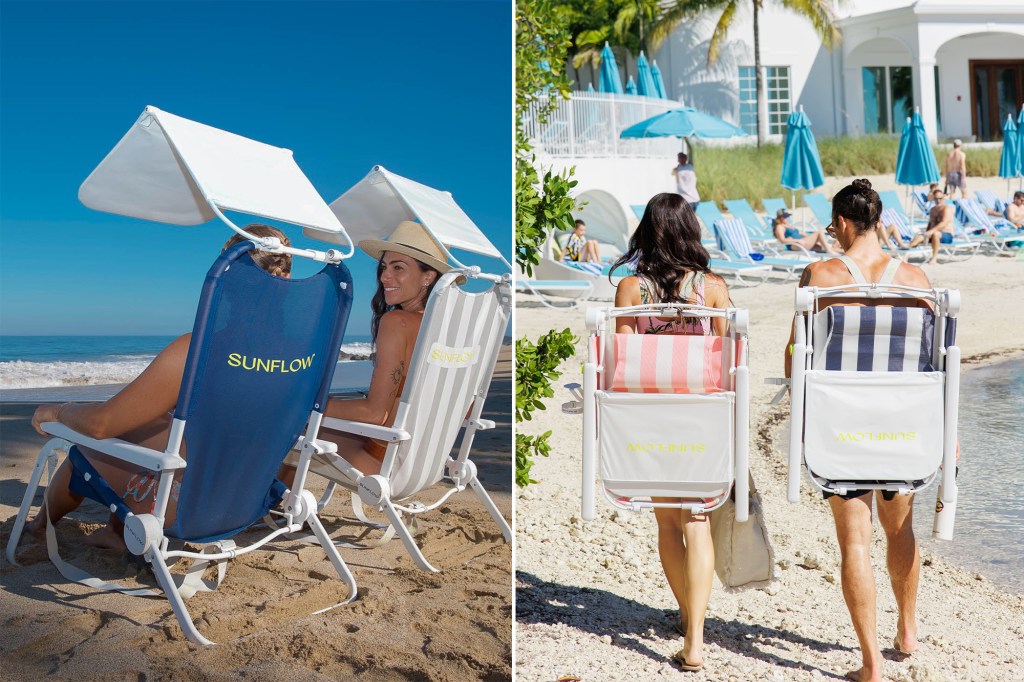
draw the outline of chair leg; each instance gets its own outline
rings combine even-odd
[[[333,481],[328,481],[325,491],[317,503],[317,513],[321,512],[329,502],[337,486],[337,484]]]
[[[315,612],[317,614],[322,613],[342,605],[353,602],[358,596],[357,586],[354,577],[337,550],[332,540],[320,521],[316,514],[311,514],[306,520],[331,563],[335,568],[340,578],[345,581],[349,588],[349,595],[348,600]]]
[[[16,550],[27,519],[27,515],[31,508],[33,499],[37,491],[42,474],[49,461],[54,469],[57,464],[57,451],[65,451],[71,445],[66,440],[54,438],[47,442],[41,450],[27,486],[24,493],[22,502],[12,530],[6,550],[6,556],[11,565],[18,565],[15,559]]]
[[[394,507],[389,499],[384,499],[382,503],[383,510],[405,546],[410,556],[420,569],[431,572],[439,572],[439,570],[432,566],[426,559],[416,544],[412,535],[406,525],[402,522],[400,514]]]
[[[176,585],[164,560],[158,549],[150,549],[146,554],[146,559],[152,567],[155,576],[160,586],[163,590],[174,613],[188,640],[201,645],[211,645],[215,643],[207,639],[200,633],[192,621],[188,610],[181,596],[178,592]]]
[[[512,542],[512,537],[511,528],[489,495],[480,482],[478,478],[474,477],[469,483],[470,486],[483,503],[498,526],[507,542]]]

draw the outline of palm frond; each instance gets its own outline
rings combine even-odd
[[[716,63],[722,45],[725,41],[726,36],[736,15],[738,0],[730,0],[725,6],[723,11],[717,22],[709,43],[707,62],[708,67],[712,66]]]

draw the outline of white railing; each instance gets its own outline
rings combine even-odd
[[[574,92],[571,99],[560,101],[556,109],[549,114],[547,122],[542,126],[537,119],[537,109],[546,103],[546,98],[532,104],[524,115],[524,130],[532,142],[537,153],[551,157],[673,157],[681,148],[681,141],[677,138],[623,139],[619,137],[622,130],[643,120],[680,106],[679,102],[642,96]]]

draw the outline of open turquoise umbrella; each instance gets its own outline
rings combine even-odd
[[[1009,195],[1010,187],[1010,179],[1021,175],[1021,170],[1017,145],[1017,127],[1014,123],[1012,115],[1008,114],[1006,122],[1002,128],[1004,135],[998,175],[1003,178],[1007,178],[1007,192]]]
[[[627,82],[625,89],[625,94],[632,95],[637,95],[637,87],[632,76],[630,76]]]
[[[667,99],[667,93],[664,81],[660,70],[655,59],[652,63],[651,71],[657,93],[657,97]]]
[[[637,123],[622,131],[620,138],[642,138],[668,136],[683,137],[726,138],[743,136],[747,134],[744,130],[723,120],[688,107],[668,111]]]
[[[816,142],[810,128],[810,121],[801,107],[798,111],[791,112],[787,120],[787,129],[781,176],[781,186],[793,190],[793,206],[795,210],[795,190],[799,189],[812,190],[824,184],[824,175]]]
[[[615,57],[607,41],[600,54],[601,63],[598,88],[600,92],[619,94],[623,94],[623,89]]]
[[[642,50],[637,61],[638,76],[637,74],[637,90],[639,95],[650,97],[658,97],[657,90],[650,66]]]

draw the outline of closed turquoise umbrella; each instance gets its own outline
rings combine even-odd
[[[1002,128],[1004,136],[1000,159],[999,171],[998,176],[1008,180],[1007,192],[1009,195],[1010,187],[1010,179],[1021,175],[1021,170],[1017,145],[1017,127],[1014,123],[1012,115],[1008,114],[1006,122]]]
[[[650,97],[658,97],[657,90],[650,66],[643,52],[641,52],[638,59],[637,64],[638,73],[637,78],[637,90],[639,95]]]
[[[1020,113],[1017,120],[1016,143],[1016,147],[1018,170],[1018,175],[1022,177],[1021,183],[1019,183],[1019,188],[1024,182],[1024,105],[1022,105]]]
[[[925,132],[919,111],[915,110],[909,122],[904,127],[900,142],[895,175],[896,183],[908,186],[907,191],[908,196],[913,186],[928,184],[935,182],[939,182],[941,178],[931,145]]]
[[[747,134],[744,130],[723,120],[688,107],[668,111],[640,122],[622,131],[620,138],[642,138],[668,136],[686,137],[723,138],[743,136]]]
[[[632,95],[637,95],[637,87],[634,81],[632,76],[630,76],[627,82],[625,89],[625,94]]]
[[[781,183],[783,187],[793,190],[793,206],[795,210],[795,190],[799,189],[812,190],[824,184],[824,175],[816,142],[810,128],[810,121],[801,107],[798,111],[791,112],[787,120],[787,129],[781,176]]]
[[[616,61],[613,53],[607,41],[600,54],[601,63],[598,88],[600,92],[619,94],[623,94],[623,89]]]
[[[658,98],[668,99],[665,84],[660,70],[655,59],[652,63],[651,73],[654,80]]]

